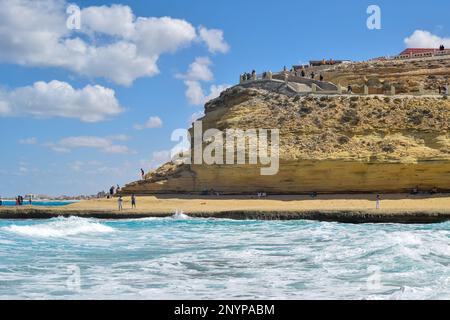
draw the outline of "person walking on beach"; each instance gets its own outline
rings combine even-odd
[[[123,210],[123,201],[122,196],[119,196],[118,201],[118,210],[121,211]]]
[[[381,199],[379,194],[377,194],[376,199],[376,209],[380,209],[380,203]]]

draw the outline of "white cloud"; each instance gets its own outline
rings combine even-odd
[[[444,45],[446,47],[450,47],[450,38],[446,38],[440,37],[431,33],[427,31],[421,30],[417,30],[409,37],[405,38],[404,42],[405,42],[406,46],[412,48],[439,48],[440,45]]]
[[[199,81],[185,81],[187,89],[185,94],[188,100],[191,105],[202,105],[211,100],[219,96],[222,91],[230,87],[231,86],[226,84],[220,85],[210,85],[209,93],[205,93]]]
[[[189,65],[188,72],[185,74],[178,74],[176,78],[184,79],[192,81],[211,81],[214,77],[212,72],[209,67],[212,63],[208,57],[197,57],[194,62]]]
[[[159,128],[163,126],[163,124],[162,120],[158,117],[157,116],[153,116],[149,118],[146,123],[142,124],[135,124],[134,127],[137,130],[142,130],[148,128]]]
[[[28,145],[33,145],[37,143],[38,142],[37,138],[33,137],[28,138],[19,140],[20,145],[21,144]]]
[[[130,86],[136,78],[150,77],[160,73],[157,64],[160,55],[171,53],[188,46],[200,39],[206,42],[210,51],[225,52],[223,33],[219,30],[209,30],[201,27],[199,36],[191,24],[185,20],[168,17],[135,17],[130,7],[122,5],[84,7],[81,12],[81,30],[70,31],[66,26],[67,16],[65,10],[68,4],[65,0],[0,0],[0,62],[13,63],[26,66],[53,67],[63,68],[87,77],[103,77],[121,85]],[[5,106],[0,105],[0,110],[5,111]]]
[[[37,82],[31,86],[21,87],[10,91],[0,92],[0,105],[7,106],[4,109],[0,108],[0,116],[30,116],[38,118],[48,118],[55,117],[76,118],[86,122],[98,122],[119,114],[124,111],[115,97],[115,92],[111,89],[97,85],[93,86],[89,85],[81,89],[76,89],[67,83],[54,80],[50,82]]]
[[[81,14],[82,22],[82,26],[85,32],[90,33],[100,33],[127,38],[131,37],[135,31],[135,27],[134,23],[135,17],[130,7],[122,5],[113,4],[109,8],[108,6],[88,7],[82,10]]]
[[[90,136],[77,136],[64,138],[55,143],[51,142],[44,144],[48,147],[57,152],[61,152],[66,153],[70,152],[74,149],[81,148],[89,148],[98,149],[105,153],[118,154],[127,154],[134,153],[134,151],[130,150],[127,146],[115,144],[115,141],[122,141],[123,135],[117,136],[102,137]]]
[[[223,31],[218,29],[208,29],[204,27],[200,27],[199,30],[199,35],[201,39],[201,40],[205,42],[207,46],[209,51],[212,53],[220,52],[221,53],[227,53],[229,50],[229,45],[225,42],[223,34]]]
[[[218,85],[211,85],[208,94],[203,90],[201,82],[207,82],[212,81],[214,77],[212,71],[210,70],[210,66],[212,63],[210,59],[206,57],[197,57],[194,62],[190,64],[188,70],[186,74],[177,74],[176,77],[183,80],[187,88],[185,94],[189,104],[194,105],[201,105],[212,99],[213,99],[220,95],[220,92],[231,86],[226,84]]]

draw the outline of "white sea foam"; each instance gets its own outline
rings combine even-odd
[[[103,299],[334,299],[448,299],[450,279],[450,223],[424,226],[412,225],[352,225],[332,223],[293,221],[256,221],[200,220],[189,218],[180,211],[172,217],[160,219],[110,221],[106,226],[114,226],[115,234],[97,232],[98,225],[102,230],[106,225],[95,219],[55,219],[43,223],[39,221],[0,221],[0,243],[5,239],[13,242],[0,245],[0,277],[5,279],[7,286],[0,286],[0,299],[22,298]],[[74,229],[88,225],[82,241],[68,241],[61,245],[61,237],[34,238],[24,246],[23,230],[26,225],[33,230],[33,236],[44,228],[56,230]],[[67,291],[68,265],[80,266],[81,291]],[[22,227],[20,234],[6,231],[6,226],[13,228]],[[25,278],[26,282],[14,281]]]
[[[113,232],[115,230],[110,227],[88,219],[76,217],[71,217],[67,218],[59,218],[50,220],[46,222],[33,225],[12,225],[3,228],[4,230],[25,236],[49,238],[54,237],[61,237],[72,236],[82,234],[93,234],[97,233],[101,234]]]
[[[171,217],[172,219],[181,220],[186,220],[191,218],[187,215],[182,212],[184,211],[178,211],[178,209],[172,217]]]

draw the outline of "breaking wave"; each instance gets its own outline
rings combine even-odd
[[[10,232],[24,236],[49,238],[73,236],[83,234],[103,234],[112,232],[115,230],[110,227],[94,221],[90,219],[75,217],[71,217],[67,218],[60,218],[52,219],[46,222],[32,225],[13,225],[5,227],[3,229]]]

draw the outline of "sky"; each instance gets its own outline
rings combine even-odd
[[[99,1],[81,0],[70,2],[62,0],[0,0],[0,196],[9,197],[21,194],[71,195],[92,194],[139,179],[141,168],[148,171],[167,161],[172,147],[178,142],[171,141],[171,133],[177,128],[188,128],[192,120],[202,115],[204,103],[228,87],[237,84],[240,73],[255,69],[258,73],[325,58],[359,60],[397,54],[407,47],[450,46],[449,0],[417,1],[387,1],[373,0],[325,1],[205,0]],[[381,29],[371,29],[367,27],[369,5],[379,6]]]

